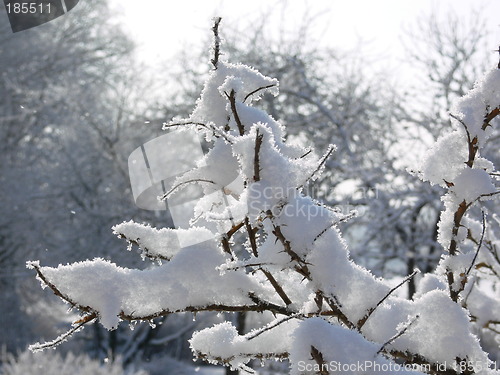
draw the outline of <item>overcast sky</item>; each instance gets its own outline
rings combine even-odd
[[[270,18],[270,22],[275,22],[277,27],[284,18],[288,28],[298,25],[306,12],[312,16],[317,16],[314,29],[323,44],[335,47],[346,48],[354,46],[360,39],[368,42],[373,51],[396,58],[400,57],[403,51],[400,41],[404,27],[412,24],[420,15],[430,13],[432,9],[443,15],[452,10],[465,17],[474,9],[482,9],[488,18],[488,28],[493,31],[492,44],[496,45],[500,44],[500,0],[323,0],[259,0],[245,1],[223,0],[188,0],[172,1],[150,0],[111,0],[112,5],[117,9],[124,27],[139,43],[142,60],[152,63],[170,57],[186,43],[191,44],[205,40],[214,16],[222,16],[227,23],[244,22],[255,19],[266,10],[275,9],[274,18]]]

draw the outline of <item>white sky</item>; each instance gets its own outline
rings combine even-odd
[[[389,56],[402,58],[403,51],[400,40],[404,26],[414,23],[417,17],[434,9],[443,14],[453,9],[460,15],[466,16],[473,9],[484,9],[484,15],[488,16],[489,29],[493,30],[492,41],[493,46],[500,45],[500,0],[292,0],[251,0],[247,1],[229,0],[111,0],[112,5],[121,13],[120,17],[126,29],[139,43],[141,59],[152,64],[170,57],[185,44],[194,44],[207,38],[214,15],[223,17],[223,22],[234,23],[255,19],[264,10],[274,7],[278,10],[275,18],[269,20],[278,24],[283,14],[289,27],[299,24],[306,11],[311,15],[318,15],[315,28],[322,43],[335,47],[350,48],[360,40],[369,42],[374,51]],[[276,4],[286,3],[285,10]]]

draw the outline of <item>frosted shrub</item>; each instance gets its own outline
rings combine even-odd
[[[200,186],[204,194],[192,208],[190,229],[158,229],[131,221],[114,226],[114,233],[140,248],[145,259],[153,261],[147,270],[126,269],[101,258],[53,268],[30,262],[42,283],[83,315],[71,331],[50,343],[32,345],[33,351],[56,345],[87,323],[98,319],[104,327],[114,330],[121,321],[148,320],[171,313],[212,311],[229,312],[270,312],[275,317],[272,321],[245,334],[228,321],[194,333],[190,341],[194,356],[208,362],[252,371],[247,365],[251,359],[290,360],[290,374],[327,374],[343,370],[353,374],[394,373],[498,374],[476,336],[485,329],[497,341],[500,305],[494,287],[500,273],[498,242],[486,226],[485,213],[482,223],[468,216],[469,207],[496,196],[498,175],[492,163],[480,156],[480,149],[488,137],[499,110],[500,69],[491,70],[458,105],[454,113],[456,129],[436,144],[422,160],[421,178],[448,188],[439,228],[439,239],[443,247],[441,263],[435,272],[424,276],[418,284],[418,294],[411,300],[400,298],[393,292],[417,273],[410,274],[399,286],[391,285],[353,262],[338,227],[338,223],[349,218],[305,195],[303,187],[319,175],[326,160],[334,150],[333,145],[319,158],[310,150],[284,142],[284,126],[254,105],[265,92],[278,95],[278,82],[247,66],[219,61],[219,43],[215,26],[216,44],[212,70],[190,117],[166,124],[164,128],[191,129],[204,137],[211,148],[192,169],[178,176],[162,198],[167,199],[194,184]],[[175,239],[180,237],[193,246],[181,247]],[[246,237],[243,244],[235,242],[236,235]]]
[[[99,363],[99,361],[91,359],[84,354],[76,356],[70,352],[63,358],[60,354],[53,351],[46,351],[39,353],[33,353],[29,351],[25,351],[16,358],[10,354],[5,358],[3,358],[3,366],[0,370],[0,374],[5,375],[34,375],[39,374],[62,375],[149,375],[144,371],[134,371],[132,370],[124,371],[119,360],[104,364]]]

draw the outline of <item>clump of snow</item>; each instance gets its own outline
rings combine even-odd
[[[464,134],[457,130],[440,138],[426,154],[419,168],[422,180],[445,187],[447,182],[452,182],[460,172],[460,171],[466,167],[467,155],[467,140]]]
[[[411,301],[393,298],[385,302],[377,308],[364,327],[363,331],[366,337],[378,342],[386,342],[400,333],[407,327],[406,331],[390,343],[389,348],[404,352],[406,351],[417,352],[432,363],[454,365],[456,358],[467,359],[477,363],[488,364],[487,354],[483,352],[476,336],[472,333],[469,323],[469,318],[466,310],[450,299],[446,291],[438,289],[433,289],[428,292],[421,294],[415,301]]]
[[[490,175],[485,170],[468,168],[463,170],[457,175],[453,181],[454,186],[451,190],[455,193],[456,197],[460,200],[464,200],[468,202],[472,202],[481,197],[495,192],[496,190],[494,184],[492,183]]]
[[[208,229],[204,228],[193,227],[188,229],[177,229],[165,228],[157,229],[150,226],[136,223],[131,221],[116,225],[112,228],[115,234],[137,244],[144,252],[145,256],[169,260],[177,254],[181,248],[181,244],[202,242],[207,241],[212,238],[213,234]]]
[[[229,322],[224,322],[203,330],[195,332],[189,341],[192,351],[196,354],[202,354],[208,362],[216,364],[221,362],[235,369],[252,370],[245,366],[256,354],[263,357],[288,353],[291,345],[293,333],[299,322],[296,319],[285,320],[275,320],[264,327],[260,329],[252,331],[245,335],[239,335],[235,327]]]
[[[108,329],[115,329],[120,321],[120,314],[135,317],[146,317],[164,311],[174,312],[188,307],[221,304],[233,306],[254,304],[249,297],[250,291],[266,297],[270,291],[247,274],[231,272],[221,275],[217,267],[225,261],[225,257],[216,246],[209,247],[205,242],[202,246],[191,246],[178,253],[171,261],[160,266],[145,270],[127,269],[102,259],[89,260],[68,265],[61,265],[56,268],[42,267],[41,271],[49,282],[57,288],[69,301],[77,301],[79,306],[91,306],[99,315],[100,322]]]
[[[443,290],[443,291],[447,290],[447,286],[445,280],[434,274],[425,274],[422,278],[418,284],[418,289],[414,296],[415,299],[420,297],[425,294],[433,290]]]
[[[374,307],[390,290],[389,286],[380,280],[374,277],[370,272],[356,264],[348,258],[346,245],[340,236],[338,229],[334,227],[329,229],[320,237],[317,240],[314,247],[307,258],[307,262],[311,264],[310,269],[312,277],[317,288],[324,291],[338,300],[342,307],[342,311],[349,317],[351,321],[356,322],[365,316],[370,308]]]
[[[475,85],[473,89],[467,94],[458,100],[451,112],[456,113],[469,132],[471,139],[476,138],[481,146],[488,139],[492,132],[491,126],[483,130],[484,119],[488,112],[500,106],[500,70],[495,68],[491,70],[479,81]]]
[[[233,89],[235,92],[235,98],[237,102],[243,102],[246,96],[250,95],[247,100],[258,100],[261,95],[267,91],[277,95],[278,91],[278,81],[267,77],[247,66],[240,64],[232,64],[224,62],[219,62],[217,69],[212,71],[202,91],[200,99],[198,99],[196,106],[189,118],[190,121],[203,123],[207,124],[211,123],[219,125],[224,125],[227,121],[227,113],[226,108],[228,96]],[[269,87],[266,89],[261,89],[265,87]]]
[[[388,360],[378,353],[381,346],[367,340],[357,332],[349,329],[331,324],[321,318],[312,318],[303,321],[295,331],[293,345],[290,351],[291,375],[316,374],[326,372],[331,373],[362,374],[408,374],[420,374]],[[319,362],[313,358],[312,353],[316,349],[321,355],[324,362]]]

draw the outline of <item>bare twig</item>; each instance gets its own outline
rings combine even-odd
[[[336,146],[334,145],[329,145],[327,151],[321,159],[317,167],[313,172],[307,179],[306,181],[308,181],[312,179],[320,170],[327,160],[336,149]],[[303,185],[302,184],[299,188],[299,189],[303,187]]]
[[[258,229],[259,228],[253,228],[250,223],[248,217],[245,217],[244,223],[247,231],[250,244],[254,257],[258,257],[258,253],[256,236]]]
[[[214,56],[211,60],[212,65],[214,66],[215,71],[218,67],[218,63],[220,54],[220,44],[221,42],[218,30],[220,22],[221,22],[222,18],[220,17],[215,17],[214,20],[214,24],[212,28],[212,29],[214,36]]]
[[[293,303],[292,302],[285,292],[281,286],[270,272],[262,268],[260,268],[275,290],[280,297],[282,299],[286,306],[288,306]]]
[[[328,369],[328,365],[325,361],[322,354],[318,349],[311,345],[311,356],[313,360],[315,360],[318,365],[318,371],[316,371],[316,374],[325,375],[329,375]]]
[[[272,322],[258,330],[249,333],[244,337],[248,340],[251,340],[272,329],[292,319],[301,317],[303,315],[299,314],[293,314],[282,319]]]
[[[482,213],[482,231],[479,243],[475,254],[470,266],[469,267],[465,275],[467,277],[470,273],[478,256],[480,249],[482,245],[485,233],[486,226],[485,219],[485,214],[483,210]]]
[[[275,84],[271,84],[266,86],[260,87],[254,90],[245,96],[244,100],[242,101],[244,102],[250,97],[254,94],[262,90],[263,90],[274,87],[277,85]]]
[[[229,144],[232,144],[232,142],[224,132],[220,129],[211,123],[207,124],[199,122],[187,121],[183,122],[171,123],[164,123],[162,129],[164,130],[170,128],[185,126],[193,125],[200,126],[207,129],[208,130],[212,131],[213,135],[216,137],[221,137],[225,139]]]
[[[242,123],[239,117],[236,106],[236,94],[234,90],[231,90],[230,94],[225,93],[230,103],[231,110],[235,121],[237,125],[239,132],[240,135],[243,135],[245,131],[244,125]]]
[[[312,149],[309,149],[307,152],[300,156],[300,158],[303,158],[310,154],[312,151]]]
[[[497,51],[496,49],[494,52],[498,52],[500,56],[500,45]],[[498,64],[497,68],[498,67],[499,70],[500,68],[500,57],[499,55],[499,60]]]
[[[483,124],[482,129],[485,130],[486,128],[486,127],[490,126],[490,122],[497,116],[500,115],[500,107],[494,108],[491,112],[486,115]]]
[[[193,179],[185,181],[184,181],[171,188],[170,190],[159,198],[162,202],[163,201],[169,197],[167,196],[169,196],[179,188],[184,185],[187,184],[195,182],[205,182],[215,184],[215,182],[207,179]]]
[[[292,302],[285,292],[281,286],[270,272],[264,269],[259,266],[259,268],[264,274],[275,290],[279,296],[287,306],[293,303]],[[258,256],[258,251],[257,247],[256,234],[259,228],[253,228],[246,216],[245,221],[245,225],[248,235],[249,240],[253,255],[256,257]]]
[[[471,139],[470,133],[468,129],[466,124],[465,123],[461,118],[456,115],[452,113],[450,113],[450,117],[451,117],[456,120],[463,126],[467,136],[468,142],[470,144],[472,140]]]
[[[405,334],[408,329],[418,320],[419,316],[420,315],[416,315],[401,331],[392,337],[386,342],[383,344],[381,348],[377,351],[377,355],[386,350],[384,349],[398,338],[404,334]]]
[[[159,260],[170,261],[172,257],[168,257],[161,254],[151,254],[149,249],[141,243],[141,242],[140,238],[133,239],[126,236],[125,234],[121,233],[117,233],[117,237],[121,239],[125,239],[130,245],[134,245],[142,249],[142,254],[148,258],[152,260]]]
[[[254,159],[254,174],[253,179],[255,182],[260,181],[260,158],[259,154],[262,143],[263,136],[264,135],[259,133],[259,129],[257,129],[256,134],[255,146]]]
[[[360,330],[369,318],[378,307],[396,290],[409,281],[417,274],[420,272],[418,269],[416,269],[402,281],[397,285],[390,290],[376,305],[375,307],[369,309],[368,313],[361,319],[359,320],[357,324],[358,330]]]
[[[59,336],[54,340],[43,343],[37,343],[29,346],[29,350],[33,352],[37,352],[49,348],[53,348],[63,342],[69,337],[73,334],[78,331],[86,324],[96,319],[98,314],[95,311],[76,322],[74,322],[78,324],[63,334]]]

